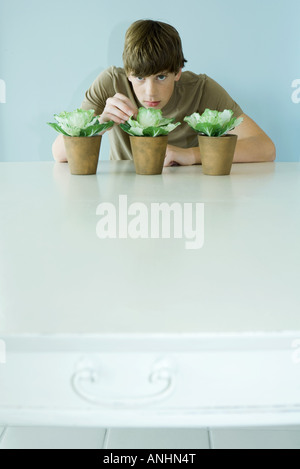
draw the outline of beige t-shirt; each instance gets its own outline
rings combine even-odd
[[[229,109],[233,110],[235,117],[239,117],[243,112],[239,106],[221,86],[211,78],[204,74],[197,75],[189,71],[183,72],[179,81],[175,82],[175,86],[173,94],[170,100],[162,110],[163,116],[170,118],[175,118],[175,122],[181,122],[181,125],[169,134],[168,143],[183,148],[198,147],[197,135],[183,119],[195,112],[203,113],[206,108],[221,111],[225,109]],[[127,77],[123,68],[119,68],[112,66],[99,75],[85,94],[85,98],[81,106],[84,110],[94,109],[97,115],[102,114],[108,98],[120,93],[126,96],[139,108],[141,105],[134,93],[132,86]],[[109,132],[110,146],[110,159],[115,160],[128,160],[132,158],[129,135],[122,130],[119,126],[115,125]]]

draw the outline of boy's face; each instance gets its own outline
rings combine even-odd
[[[181,69],[177,74],[168,72],[162,72],[157,75],[153,75],[146,77],[140,77],[132,75],[132,74],[128,76],[128,80],[132,83],[133,89],[141,105],[146,108],[163,109],[169,101],[174,91],[175,82],[179,80],[181,75]]]

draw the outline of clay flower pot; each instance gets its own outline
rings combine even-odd
[[[100,147],[101,143],[101,135],[95,135],[91,137],[75,137],[63,135],[67,157],[71,174],[76,175],[91,175],[96,174],[98,164]]]
[[[168,136],[166,135],[164,136],[153,137],[137,136],[130,136],[130,140],[134,164],[135,166],[136,174],[143,175],[158,175],[162,173],[168,140]]]
[[[232,164],[238,135],[228,134],[220,137],[214,137],[203,135],[198,135],[198,139],[202,165],[202,170],[205,175],[230,175]]]

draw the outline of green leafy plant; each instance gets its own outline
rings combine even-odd
[[[46,123],[58,132],[63,134],[67,136],[84,137],[91,137],[113,126],[114,122],[112,121],[102,124],[99,123],[98,116],[94,116],[95,110],[88,110],[76,109],[75,111],[69,112],[64,111],[59,114],[55,114],[54,117],[57,123]]]
[[[213,137],[219,137],[227,133],[232,130],[240,124],[243,120],[243,118],[237,118],[233,117],[233,110],[224,110],[223,112],[219,112],[215,110],[206,109],[201,115],[198,113],[194,113],[190,116],[185,116],[184,121],[188,123],[192,129],[201,134]]]
[[[163,118],[161,110],[158,110],[150,108],[148,109],[141,107],[138,111],[137,119],[130,117],[128,121],[124,124],[120,124],[120,126],[124,131],[133,136],[148,136],[153,137],[167,135],[172,131],[178,126],[181,125],[180,122],[176,123],[173,123],[175,119],[173,118]]]

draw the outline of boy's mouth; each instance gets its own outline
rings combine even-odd
[[[161,101],[145,101],[145,105],[148,107],[154,108],[158,106],[159,106],[160,102]]]

